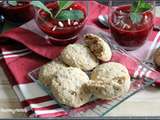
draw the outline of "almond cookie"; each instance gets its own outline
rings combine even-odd
[[[87,71],[91,70],[97,66],[98,65],[98,61],[94,55],[93,55],[89,49],[89,48],[84,45],[80,44],[71,44],[66,47],[64,49],[61,54],[61,58],[65,64],[66,64],[73,67],[77,67],[83,70]]]
[[[100,37],[96,35],[92,34],[87,34],[84,36],[85,42],[96,57],[100,60],[105,61],[109,61],[111,59],[112,55],[111,49],[109,45]]]
[[[153,61],[155,65],[157,68],[157,70],[160,70],[160,48],[157,48],[154,54],[153,55]]]
[[[107,100],[111,100],[121,96],[125,94],[128,90],[128,86],[130,86],[130,82],[127,81],[124,85],[124,83],[121,83],[117,82],[118,80],[116,81],[113,80],[109,81],[98,81],[90,80],[90,82],[86,84],[88,86],[86,86],[90,92],[91,93],[98,98]],[[124,81],[124,79],[122,78],[120,78],[118,79],[122,81]]]
[[[107,63],[105,63],[100,65],[95,68],[91,74],[91,78],[94,82],[87,86],[90,86],[93,93],[93,94],[99,98],[106,99],[112,99],[125,94],[129,90],[130,86],[130,76],[126,67],[119,63],[111,62]]]
[[[54,60],[47,64],[41,67],[39,73],[39,79],[41,83],[45,86],[49,88],[51,87],[51,82],[52,78],[56,71],[57,71],[65,67],[66,67],[66,65],[62,63],[59,59],[55,60]]]
[[[86,90],[84,85],[89,81],[89,79],[86,73],[82,71],[82,70],[78,68],[68,67],[69,68],[61,69],[54,74],[54,76],[52,80],[52,92],[56,99],[61,103],[65,105],[67,105],[73,107],[79,107],[88,102],[91,96],[91,94]]]

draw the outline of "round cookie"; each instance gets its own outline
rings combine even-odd
[[[90,49],[96,57],[100,60],[105,61],[109,61],[111,59],[112,55],[111,49],[109,45],[100,37],[96,35],[92,34],[87,34],[84,36],[85,42],[89,47]]]
[[[103,99],[107,99],[109,100],[125,94],[129,90],[130,86],[130,77],[128,71],[125,66],[121,65],[123,64],[112,62],[108,62],[110,63],[105,63],[100,65],[95,68],[91,74],[92,83],[88,84],[88,88],[92,91],[93,94],[99,98]]]
[[[91,79],[94,80],[102,80],[106,81],[115,80],[118,78],[124,78],[126,80],[130,80],[130,76],[126,67],[119,63],[113,62],[107,62],[109,63],[105,63],[97,66],[91,73]]]
[[[160,69],[160,48],[157,48],[153,55],[153,61],[155,64],[155,65],[158,69],[159,71]]]
[[[86,84],[88,89],[92,94],[98,98],[102,99],[111,100],[123,95],[128,91],[128,88],[125,88],[126,85],[121,84],[114,81],[96,81],[90,80],[90,82]],[[128,84],[127,87],[131,84],[126,83]]]
[[[69,68],[62,69],[58,71],[57,71],[52,80],[52,92],[55,97],[60,103],[73,107],[79,107],[88,102],[91,96],[90,92],[89,92],[85,89],[85,85],[89,80],[89,79],[86,73],[82,71],[82,70],[78,68],[68,67]]]
[[[97,66],[98,65],[98,61],[95,57],[91,52],[88,47],[84,46],[86,45],[76,44],[71,44],[66,47],[64,49],[61,54],[61,58],[65,64],[66,64],[73,67],[77,67],[83,70],[87,71],[91,70]]]
[[[57,59],[57,60],[54,61],[54,60],[47,64],[41,67],[39,73],[38,77],[40,78],[38,78],[43,85],[49,88],[51,88],[51,82],[52,78],[56,71],[57,72],[59,70],[64,68],[65,67],[67,66],[61,62],[61,61]]]

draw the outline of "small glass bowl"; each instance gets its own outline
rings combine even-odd
[[[28,0],[26,0],[18,2],[16,6],[14,6],[10,4],[5,1],[0,3],[0,10],[4,16],[6,20],[11,21],[9,22],[20,23],[24,23],[32,19],[33,17],[34,19],[34,16],[35,12],[33,7]]]
[[[72,5],[66,10],[79,10],[83,12],[85,17],[83,19],[77,20],[71,20],[69,19],[64,21],[56,19],[57,18],[51,18],[49,14],[45,12],[41,9],[36,9],[36,15],[35,20],[40,29],[46,34],[45,38],[52,44],[57,45],[64,45],[75,42],[77,40],[78,34],[83,28],[86,22],[87,18],[87,16],[88,12],[86,7],[87,7],[86,1],[73,1]],[[48,8],[52,10],[53,15],[55,15],[57,12],[59,8],[58,3],[58,1],[51,1],[46,4],[46,5]]]
[[[131,9],[133,2],[134,1],[126,0],[125,0],[122,2],[114,0],[115,1],[111,0],[109,2],[110,13],[109,17],[110,29],[112,35],[115,41],[122,47],[127,50],[134,50],[142,46],[146,41],[151,32],[154,25],[154,15],[155,1],[146,0],[144,1],[152,6],[152,8],[146,11],[138,13],[140,14],[142,18],[141,18],[140,22],[133,22],[131,18]]]

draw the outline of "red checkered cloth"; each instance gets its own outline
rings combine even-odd
[[[54,117],[67,116],[67,112],[57,104],[55,100],[49,96],[46,92],[42,90],[38,84],[34,82],[28,77],[28,73],[38,67],[44,64],[57,57],[63,49],[63,47],[48,44],[46,40],[42,37],[26,29],[20,27],[11,30],[0,35],[0,62],[5,72],[8,77],[9,81],[18,97],[22,105],[28,116],[33,117],[42,117],[40,118],[49,117]],[[135,77],[139,76],[143,76],[150,77],[154,79],[157,78],[157,72],[150,71],[142,66],[135,60],[125,55],[121,56],[114,54],[112,59],[125,65],[128,69],[131,75]],[[100,13],[102,13],[102,8],[104,13],[107,13],[107,7],[101,5],[91,1],[91,5],[90,12],[92,13],[88,20],[88,24],[96,24],[95,20]],[[103,31],[95,27],[86,26],[82,32],[104,32]],[[32,21],[27,24],[33,26],[34,22]],[[156,33],[154,33],[152,37],[153,38],[155,37]]]

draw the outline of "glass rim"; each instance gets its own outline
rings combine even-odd
[[[151,9],[144,11],[138,13],[142,14],[150,11],[153,11],[155,8],[153,5],[152,8],[149,8]],[[123,7],[127,6],[131,6],[131,4],[125,4],[127,5],[123,5],[113,6],[119,8],[117,7],[121,7],[125,6]],[[116,10],[115,8],[114,13]],[[112,6],[111,5],[111,7],[112,7]]]
[[[84,19],[79,25],[71,26],[61,27],[57,25],[56,28],[56,29],[61,30],[66,29],[70,29],[74,27],[74,28],[78,28],[85,24],[87,21],[88,17],[88,13],[87,6],[86,7],[86,15]],[[50,26],[47,22],[47,21],[42,18],[40,14],[41,10],[42,12],[43,10],[39,8],[37,8],[33,6],[35,11],[35,21],[38,21],[39,18],[41,22],[42,21],[45,25]],[[53,1],[51,1],[47,3],[47,4],[51,2]],[[54,1],[55,2],[59,1],[57,0],[58,1]],[[51,26],[54,27],[54,25]],[[77,0],[76,2],[78,2]],[[85,2],[86,2],[86,1],[85,0]],[[53,20],[54,20],[54,19],[53,18]],[[60,21],[61,21],[61,20],[60,19]]]
[[[112,7],[120,6],[125,5],[133,4],[134,1],[128,0],[108,0],[108,6],[109,8]],[[152,8],[154,9],[156,5],[156,0],[143,0],[145,1],[152,4],[153,7]],[[116,5],[113,4],[114,2],[115,4]],[[121,4],[120,5],[120,3],[121,3]]]
[[[4,8],[3,3],[2,4],[1,2],[2,6],[3,9],[14,10],[19,9],[27,7],[31,7],[29,6],[33,7],[30,3],[29,1],[19,1],[24,3],[26,3],[20,6],[11,6],[10,8],[10,5],[5,7]]]
[[[38,21],[39,17],[41,22],[42,20],[44,24],[48,26],[50,26],[47,22],[47,21],[43,19],[39,13],[42,9],[38,9],[40,10],[36,11],[35,16],[35,21]],[[86,23],[88,17],[86,15],[85,19],[81,22],[81,24],[74,26],[75,29],[76,28],[80,27]],[[73,26],[61,27],[57,25],[56,28],[57,29],[61,30],[65,29],[69,29],[73,28],[74,27]],[[52,25],[53,27],[55,26],[53,25]],[[53,20],[54,20],[54,19],[53,18]]]
[[[111,17],[114,12],[116,12],[116,8],[114,11],[110,13],[109,18],[109,22],[110,26],[114,26],[115,27],[119,30],[122,30],[126,32],[130,32],[137,33],[144,30],[145,28],[144,29],[136,30],[131,30],[133,31],[123,29],[116,27],[114,23],[112,22],[111,21]],[[143,14],[147,12],[151,12],[151,14],[154,9],[154,6],[152,9],[142,12],[139,13],[142,14]],[[154,21],[154,17],[155,17],[153,12],[152,17],[152,21]],[[154,22],[152,22],[151,26],[150,24],[151,28],[152,28],[154,24]],[[129,6],[127,5],[120,5],[123,6]],[[118,5],[117,7],[119,7]],[[149,24],[148,22],[147,24]],[[129,12],[129,14],[130,14],[130,13]]]

